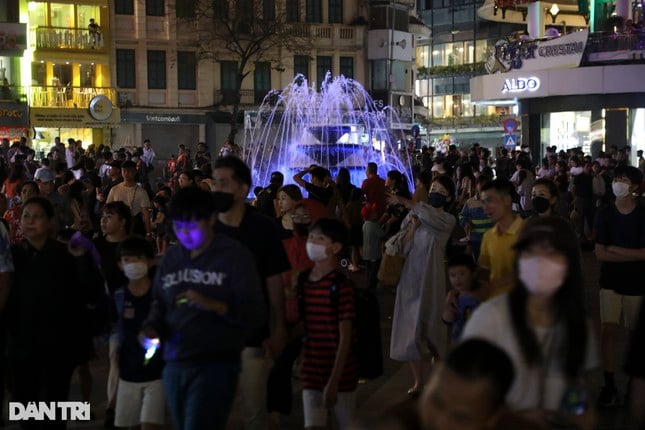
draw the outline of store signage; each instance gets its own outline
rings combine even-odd
[[[487,72],[491,74],[508,72],[514,70],[528,71],[578,67],[583,56],[588,36],[588,29],[573,32],[564,36],[548,39],[532,39],[502,40],[497,42],[494,48],[489,49],[490,54],[485,66]]]
[[[98,121],[104,121],[108,119],[112,114],[113,110],[113,106],[111,101],[104,95],[99,95],[91,99],[89,106],[89,112],[92,117],[93,118]]]
[[[161,113],[147,112],[132,112],[133,111],[122,112],[121,122],[124,123],[163,124],[202,124],[206,122],[206,118],[204,115],[188,114],[182,114],[159,112]]]
[[[21,137],[29,135],[29,131],[27,127],[18,127],[4,126],[0,126],[0,139],[8,138],[11,141],[15,140],[19,140]]]
[[[181,121],[181,116],[179,115],[146,115],[146,121],[150,122],[171,123],[180,123]]]
[[[28,107],[26,103],[0,103],[0,126],[28,126]]]
[[[535,77],[531,77],[527,78],[521,78],[505,79],[502,88],[502,94],[513,93],[520,93],[528,91],[533,92],[540,88],[540,82],[539,78]]]
[[[116,125],[120,123],[120,110],[114,107],[109,117],[104,120],[97,120],[90,115],[89,109],[67,109],[45,108],[31,108],[30,115],[31,125],[39,127],[62,127],[85,128],[97,128]]]

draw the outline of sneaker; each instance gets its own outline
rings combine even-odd
[[[618,396],[618,393],[615,387],[611,386],[606,386],[606,385],[601,388],[597,403],[599,407],[610,407],[616,405]]]

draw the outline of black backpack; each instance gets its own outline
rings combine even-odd
[[[359,288],[352,284],[356,317],[354,323],[357,340],[354,349],[358,362],[358,376],[362,379],[374,379],[383,375],[383,358],[380,323],[380,314],[379,305],[376,295],[371,291],[365,288]],[[304,298],[303,293],[304,285],[311,270],[305,270],[298,274],[297,292],[299,299],[300,316],[304,319]],[[339,288],[335,283],[330,290],[331,305],[336,310],[339,302]],[[348,279],[345,275],[338,271],[337,280],[341,283]]]

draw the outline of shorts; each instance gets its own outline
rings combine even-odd
[[[140,383],[130,382],[119,379],[116,402],[115,419],[114,423],[116,427],[128,427],[137,426],[143,423],[149,423],[153,424],[164,425],[165,421],[165,402],[164,391],[161,379]]]
[[[606,289],[600,289],[600,311],[601,323],[611,323],[620,325],[623,321],[626,329],[634,329],[637,321],[640,308],[644,296],[631,296],[619,294],[612,290]]]
[[[314,427],[328,427],[328,418],[331,411],[323,406],[323,400],[322,391],[308,389],[304,389],[302,393],[303,397],[304,414],[305,428]],[[338,423],[338,429],[347,429],[354,416],[356,398],[355,391],[349,392],[339,392],[337,395],[337,402],[333,409]]]

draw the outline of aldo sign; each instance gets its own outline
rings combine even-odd
[[[535,77],[531,77],[527,78],[519,78],[505,79],[502,88],[502,93],[505,94],[512,93],[533,92],[539,89],[541,84],[539,78]]]

